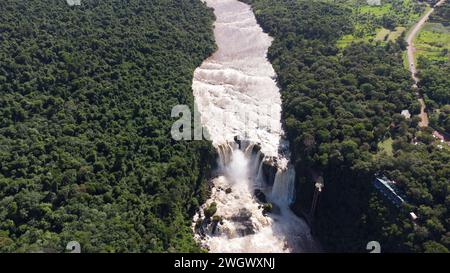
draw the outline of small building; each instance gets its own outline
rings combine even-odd
[[[406,119],[410,119],[411,118],[411,114],[410,114],[409,110],[403,110],[401,113],[401,115],[405,117]]]
[[[384,177],[382,178],[375,178],[374,182],[373,183],[375,188],[392,203],[397,207],[401,207],[405,202],[405,201],[397,192],[397,188],[395,182]]]

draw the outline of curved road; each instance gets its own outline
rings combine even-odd
[[[427,115],[425,102],[422,96],[419,92],[417,85],[419,81],[417,77],[417,71],[415,61],[414,54],[416,50],[413,43],[414,39],[423,26],[428,20],[431,14],[434,12],[435,8],[442,4],[447,0],[441,0],[422,17],[409,34],[406,40],[408,44],[408,48],[407,48],[409,68],[413,79],[415,83],[413,87],[414,87],[419,98],[419,102],[421,106],[421,114],[420,112],[421,121],[418,126],[424,127],[428,127],[429,123],[428,115]]]

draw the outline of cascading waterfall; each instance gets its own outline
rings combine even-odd
[[[286,169],[278,169],[275,178],[274,184],[272,190],[271,196],[272,196],[274,202],[278,204],[282,204],[288,207],[294,200],[294,189],[295,175],[295,171],[290,164]]]
[[[263,173],[264,161],[262,160],[258,161],[254,161],[257,162],[261,162],[258,165],[260,166],[257,169],[256,173],[255,186],[260,187],[260,188],[263,187],[263,180],[264,182]]]
[[[249,6],[237,0],[205,0],[206,4],[214,9],[216,17],[214,33],[219,50],[208,59],[195,71],[193,85],[195,101],[200,113],[202,125],[206,128],[219,154],[219,176],[213,179],[210,199],[202,207],[195,217],[193,226],[198,241],[212,252],[288,252],[309,251],[312,240],[308,226],[300,219],[292,213],[289,207],[293,200],[294,192],[295,171],[289,163],[287,144],[283,139],[283,132],[281,124],[281,97],[275,81],[276,74],[266,57],[272,38],[263,32]]]
[[[226,145],[219,145],[217,151],[218,149],[219,159],[220,157],[219,163],[222,168],[230,163],[231,159],[232,152],[233,150],[232,146],[227,143]]]
[[[194,228],[197,240],[212,252],[297,252],[310,250],[309,244],[312,240],[309,234],[309,229],[305,223],[290,211],[289,206],[292,201],[295,173],[291,165],[272,166],[267,157],[263,156],[258,146],[253,144],[244,148],[239,149],[237,145],[227,143],[218,146],[216,150],[220,151],[219,161],[220,175],[212,180],[213,187],[210,198],[194,218]],[[267,177],[263,174],[265,166],[276,169],[276,174],[273,181],[266,181]],[[217,209],[215,217],[205,218],[205,212],[213,203]],[[285,164],[286,160],[277,160],[277,164]],[[268,203],[272,207],[270,211],[266,211]]]

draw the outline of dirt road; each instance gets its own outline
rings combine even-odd
[[[430,16],[434,11],[435,7],[439,6],[447,0],[441,0],[423,16],[413,28],[409,34],[406,40],[408,44],[407,52],[408,56],[409,69],[412,75],[412,77],[415,83],[414,88],[416,91],[419,98],[419,102],[421,106],[421,110],[420,114],[421,120],[419,126],[424,127],[428,127],[429,123],[428,115],[427,115],[425,102],[417,87],[419,80],[417,77],[417,70],[415,61],[414,54],[416,50],[413,43],[414,39],[423,26],[428,20]]]

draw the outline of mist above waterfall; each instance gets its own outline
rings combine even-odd
[[[249,171],[248,167],[249,163],[247,158],[245,158],[245,154],[241,151],[237,150],[232,154],[232,158],[230,164],[224,168],[226,168],[225,172],[230,182],[235,183],[242,183],[246,181],[249,177]]]

